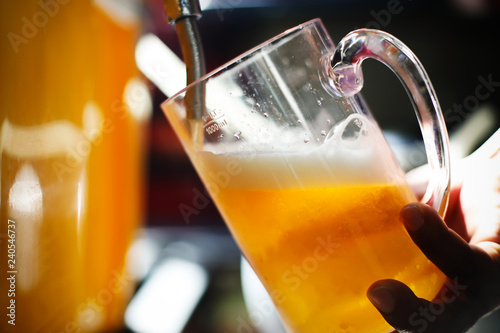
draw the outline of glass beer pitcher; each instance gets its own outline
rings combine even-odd
[[[134,11],[124,18],[119,16],[125,5],[106,1],[66,1],[6,1],[0,4],[0,33],[4,37],[0,43],[0,174],[1,199],[0,204],[0,300],[2,313],[0,332],[10,333],[39,332],[109,332],[122,329],[125,308],[135,288],[135,282],[128,270],[126,256],[142,218],[141,197],[142,181],[141,143],[144,123],[140,116],[140,102],[147,100],[147,88],[140,82],[133,55],[136,38],[142,24]]]
[[[414,245],[399,220],[399,212],[404,205],[416,200],[380,130],[359,93],[363,85],[361,62],[367,58],[375,58],[390,67],[403,83],[413,103],[422,131],[429,161],[434,171],[423,199],[443,215],[447,205],[449,181],[447,132],[436,96],[425,72],[413,53],[397,39],[380,31],[361,29],[348,34],[336,48],[320,20],[316,19],[295,27],[251,50],[192,84],[165,102],[162,107],[241,250],[263,283],[290,332],[388,332],[390,328],[366,297],[367,288],[377,280],[390,278],[405,282],[419,297],[431,298],[437,293],[445,277]]]

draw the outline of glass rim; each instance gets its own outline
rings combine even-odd
[[[305,22],[288,29],[277,35],[263,42],[226,62],[203,76],[197,80],[191,83],[171,96],[161,103],[162,106],[168,104],[172,100],[176,98],[199,83],[206,80],[211,77],[224,70],[244,61],[247,58],[258,52],[260,50],[267,45],[270,45],[284,38],[300,31],[307,27],[320,24],[319,25],[324,28],[321,18],[315,18]]]

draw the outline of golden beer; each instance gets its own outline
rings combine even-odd
[[[390,328],[365,296],[370,284],[380,279],[393,278],[408,284],[419,297],[432,298],[436,293],[444,277],[425,257],[411,241],[398,219],[400,208],[414,199],[409,189],[402,185],[386,184],[371,184],[320,188],[292,189],[224,189],[215,199],[224,215],[250,263],[262,280],[289,327],[295,332],[380,332]]]

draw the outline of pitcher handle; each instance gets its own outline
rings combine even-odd
[[[431,206],[443,217],[447,209],[450,183],[450,168],[448,135],[440,106],[434,90],[428,76],[420,62],[409,48],[393,36],[382,31],[369,29],[359,29],[348,34],[340,42],[330,60],[329,80],[334,90],[342,96],[350,96],[360,91],[363,84],[363,78],[361,68],[362,61],[367,58],[372,58],[381,62],[391,69],[400,80],[409,96],[417,116],[424,142],[428,162],[432,170],[428,185],[422,201]]]

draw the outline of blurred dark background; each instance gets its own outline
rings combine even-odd
[[[321,18],[335,43],[349,32],[362,27],[379,29],[389,32],[401,40],[417,55],[431,79],[441,104],[449,132],[453,133],[479,108],[489,106],[497,116],[492,127],[499,128],[500,86],[499,55],[500,48],[499,37],[500,2],[490,1],[462,0],[457,1],[405,0],[366,1],[358,0],[215,0],[201,2],[203,14],[198,22],[209,71],[218,67],[245,51],[294,26],[314,18]],[[182,203],[191,203],[194,196],[193,189],[204,189],[158,106],[167,97],[155,89],[154,94],[154,114],[151,126],[149,172],[149,187],[147,203],[148,222],[153,225],[196,226],[218,226],[223,225],[213,205],[190,216],[189,221],[183,218],[178,207]],[[393,73],[383,65],[373,60],[367,60],[363,66],[365,82],[362,93],[374,115],[383,129],[403,136],[410,146],[418,144],[421,138],[415,116],[405,91]],[[182,58],[174,26],[166,24],[161,0],[147,1],[145,30],[158,36]],[[486,81],[491,83],[477,91],[479,85],[484,86]],[[414,162],[419,165],[426,162],[422,155],[423,160]],[[491,130],[483,136],[491,135]]]

